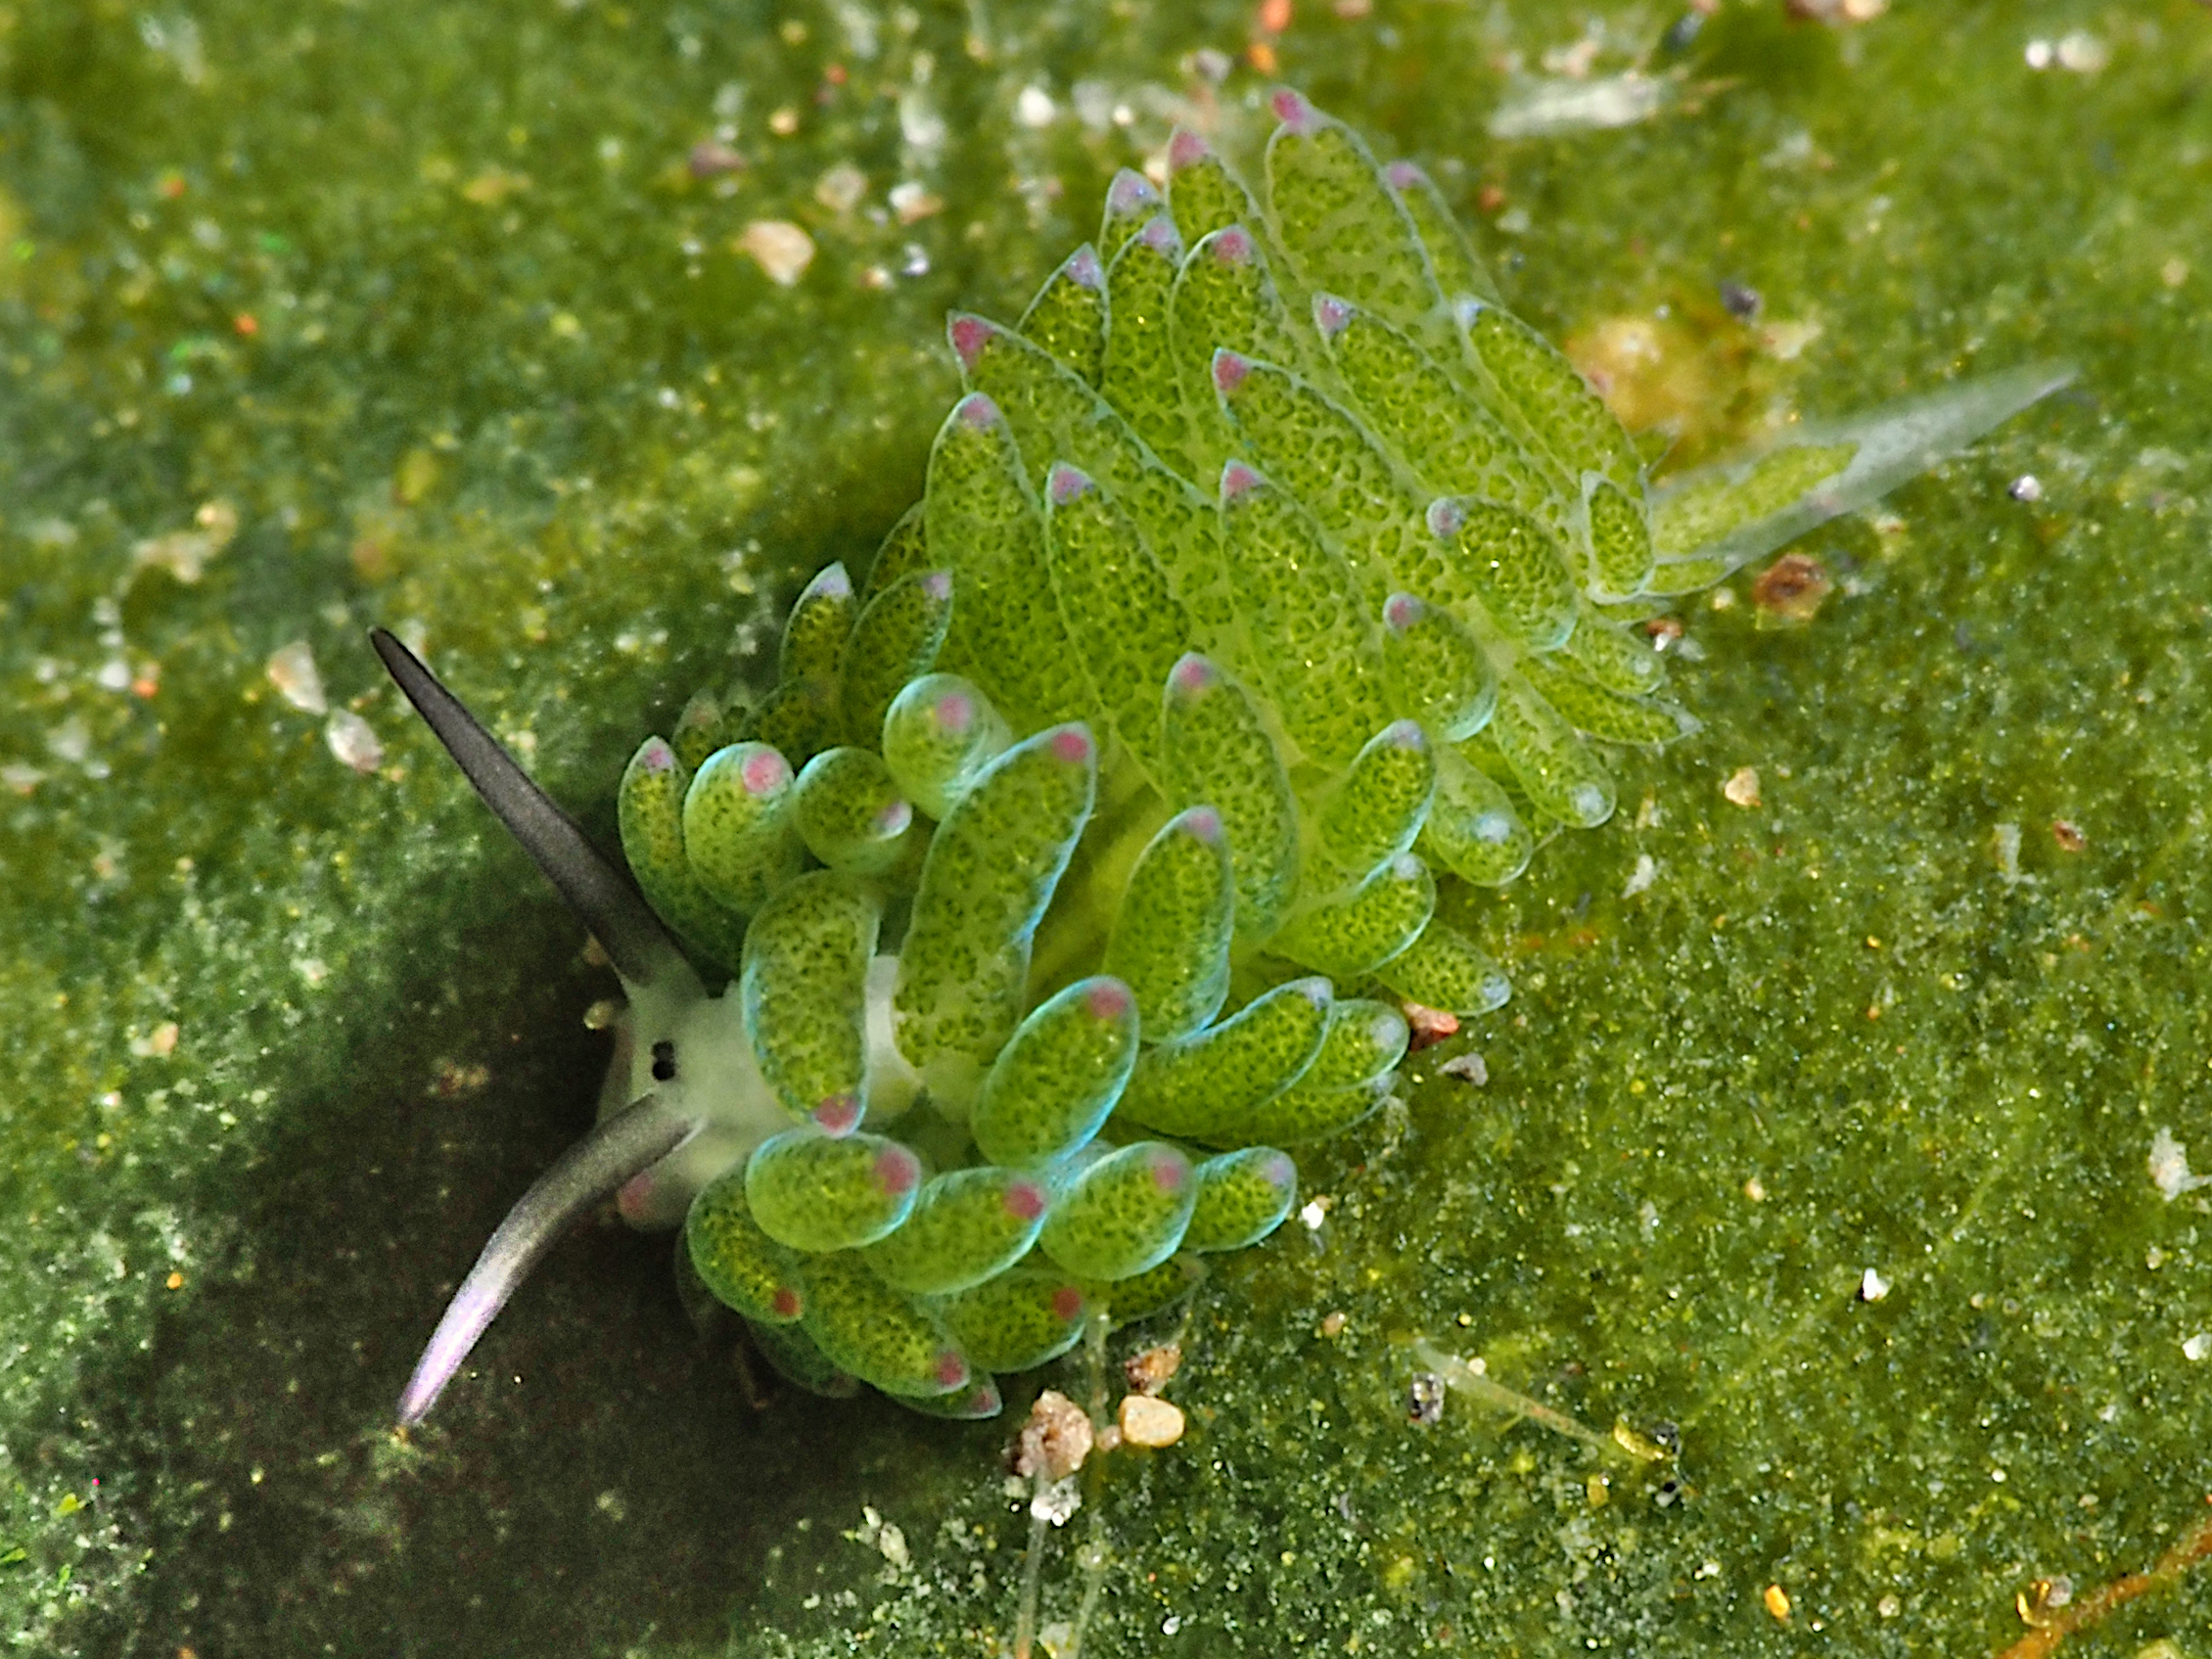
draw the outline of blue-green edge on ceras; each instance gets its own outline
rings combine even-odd
[[[766,697],[702,692],[626,768],[619,801],[625,877],[400,642],[379,629],[378,653],[471,781],[601,943],[627,994],[598,1123],[514,1207],[455,1295],[398,1402],[402,1424],[422,1420],[512,1291],[572,1218],[612,1196],[633,1224],[683,1227],[677,1267],[689,1293],[733,1308],[779,1372],[828,1395],[865,1383],[931,1414],[986,1417],[1001,1408],[995,1380],[1062,1354],[1100,1313],[1120,1323],[1168,1308],[1196,1286],[1206,1253],[1258,1243],[1294,1208],[1294,1145],[1347,1129],[1387,1100],[1408,1041],[1407,1005],[1471,1016],[1506,999],[1502,969],[1435,913],[1438,879],[1504,884],[1551,833],[1607,820],[1615,789],[1592,744],[1663,744],[1695,724],[1661,697],[1662,659],[1630,624],[1918,473],[2066,381],[2051,364],[2005,372],[1852,420],[1795,427],[1788,442],[1651,487],[1633,440],[1562,355],[1501,305],[1479,256],[1420,168],[1378,164],[1357,133],[1284,90],[1255,194],[1197,134],[1174,136],[1166,192],[1127,170],[1109,188],[1100,237],[1061,264],[1014,327],[956,313],[947,333],[968,389],[937,435],[924,498],[898,521],[859,586],[833,564],[795,602]]]

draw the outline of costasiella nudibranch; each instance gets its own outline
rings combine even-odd
[[[936,436],[924,497],[893,527],[860,586],[832,564],[790,611],[774,688],[758,705],[703,694],[630,760],[618,800],[627,875],[608,861],[406,648],[379,630],[385,664],[468,776],[602,944],[628,996],[598,1125],[534,1184],[496,1231],[449,1306],[398,1405],[402,1423],[420,1421],[522,1277],[571,1219],[611,1195],[634,1224],[682,1227],[679,1272],[743,1316],[763,1356],[801,1386],[839,1394],[863,1381],[923,1412],[979,1417],[1000,1408],[994,1379],[1064,1353],[1095,1314],[1130,1320],[1184,1296],[1207,1256],[1263,1240],[1293,1208],[1295,1147],[1358,1124],[1389,1097],[1408,1037],[1406,1003],[1472,1016],[1506,999],[1501,968],[1435,913],[1439,880],[1502,885],[1553,832],[1604,823],[1616,800],[1599,747],[1666,743],[1693,723],[1661,697],[1661,659],[1627,625],[1931,465],[2066,378],[2045,366],[1985,378],[1652,488],[1636,447],[1564,356],[1507,310],[1433,183],[1412,164],[1379,165],[1356,133],[1283,91],[1255,193],[1195,134],[1175,135],[1165,195],[1132,171],[1112,183],[1100,237],[1066,259],[1013,327],[956,313],[948,332],[967,389]]]

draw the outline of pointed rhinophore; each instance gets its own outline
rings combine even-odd
[[[402,1427],[421,1422],[496,1314],[572,1221],[620,1189],[623,1183],[679,1148],[702,1127],[702,1119],[670,1109],[650,1093],[597,1125],[537,1178],[495,1230],[443,1313],[399,1401],[396,1419]]]
[[[506,826],[608,953],[620,973],[633,986],[646,987],[673,968],[688,972],[672,940],[627,877],[604,855],[435,674],[390,631],[373,627],[370,640],[391,676],[441,742],[483,801]]]

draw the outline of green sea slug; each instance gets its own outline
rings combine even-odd
[[[1472,1016],[1505,1000],[1507,976],[1470,938],[1436,917],[1438,882],[1507,883],[1552,833],[1604,823],[1617,799],[1600,746],[1664,744],[1694,724],[1662,695],[1660,658],[1629,624],[1914,474],[2063,382],[2035,367],[1968,384],[1653,489],[1636,446],[1568,361],[1508,310],[1431,181],[1410,163],[1380,166],[1355,132],[1283,91],[1255,192],[1193,133],[1174,138],[1165,196],[1133,172],[1114,180],[1098,241],[1066,259],[1014,326],[955,313],[947,335],[968,389],[937,434],[924,497],[892,528],[860,585],[832,564],[794,604],[764,699],[696,697],[669,739],[648,738],[619,784],[625,873],[606,859],[404,646],[379,630],[383,660],[471,780],[602,944],[628,996],[598,1125],[515,1206],[455,1296],[398,1403],[402,1423],[420,1421],[520,1280],[573,1217],[611,1195],[634,1224],[683,1227],[678,1270],[745,1319],[764,1357],[803,1387],[838,1394],[863,1382],[931,1414],[991,1415],[1001,1404],[993,1378],[1064,1353],[1092,1317],[1134,1318],[1186,1295],[1209,1254],[1263,1240],[1294,1207],[1294,1147],[1357,1125],[1387,1100],[1408,1038],[1406,1004]]]

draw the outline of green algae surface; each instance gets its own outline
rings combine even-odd
[[[1594,368],[1671,464],[1721,455],[1794,412],[1842,413],[1970,371],[2063,354],[2082,380],[1953,464],[1802,543],[1835,585],[1810,622],[1781,626],[1747,577],[1682,606],[1674,685],[1707,729],[1623,770],[1615,822],[1551,846],[1503,897],[1447,904],[1514,973],[1514,1002],[1425,1056],[1410,1102],[1305,1163],[1314,1221],[1221,1267],[1181,1324],[1183,1440],[1097,1462],[1041,1560],[1045,1641],[1094,1654],[1993,1652],[2102,1607],[2100,1588],[2168,1560],[2144,1590],[2063,1639],[2067,1654],[2206,1651],[2212,1582],[2186,1570],[2212,1483],[2212,1221],[2187,1160],[2212,1168],[2206,530],[2212,19],[2195,3],[1906,6],[1858,24],[1789,22],[1778,0],[1728,4],[1695,32],[1652,8],[1304,3],[1281,21],[1241,6],[121,5],[0,4],[0,1632],[26,1652],[1009,1653],[1030,1522],[1000,1461],[1007,1432],[772,1392],[684,1319],[663,1239],[582,1228],[518,1299],[425,1432],[394,1438],[391,1405],[441,1302],[505,1206],[590,1116],[605,1043],[584,1022],[613,982],[377,673],[364,627],[398,627],[605,841],[622,756],[743,651],[821,562],[864,559],[908,500],[955,382],[939,332],[954,303],[1010,318],[1176,117],[1235,116],[1278,73],[1431,172],[1482,231],[1508,300]],[[1412,1422],[1407,1392],[1447,1354],[1498,1388]],[[1080,1355],[1042,1378],[1083,1399],[1094,1384]]]

